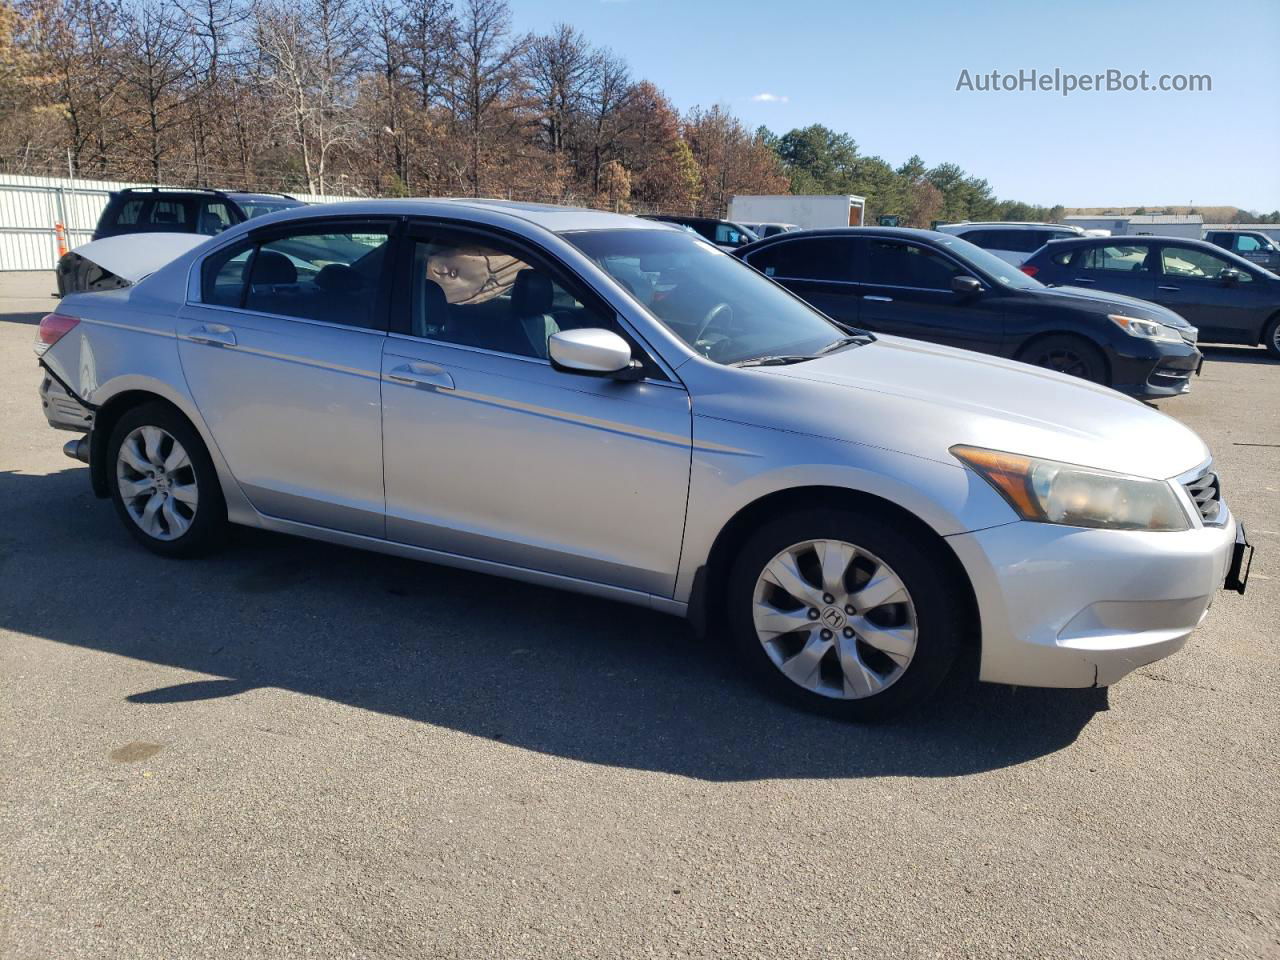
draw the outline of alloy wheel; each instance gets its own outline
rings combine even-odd
[[[116,464],[116,479],[121,499],[130,517],[145,534],[158,540],[171,541],[183,536],[190,528],[198,507],[198,488],[194,467],[185,448],[169,433],[158,426],[141,426],[130,432],[120,446]]]
[[[1088,379],[1091,372],[1086,361],[1073,351],[1064,349],[1056,349],[1040,355],[1036,361],[1036,365],[1065,374]]]
[[[903,580],[881,559],[849,542],[825,539],[804,541],[779,552],[762,570],[753,593],[753,617],[757,636],[770,660],[790,680],[810,692],[836,699],[863,699],[884,691],[905,673],[915,655],[918,635],[915,608]]]

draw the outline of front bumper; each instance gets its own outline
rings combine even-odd
[[[1196,345],[1185,342],[1169,343],[1138,342],[1122,351],[1113,351],[1109,358],[1112,368],[1112,379],[1114,388],[1135,398],[1155,399],[1180,395],[1190,390],[1190,379],[1198,370],[1203,357]]]
[[[1244,573],[1237,558],[1237,523],[1228,513],[1225,524],[1172,533],[1087,529],[1022,521],[947,538],[969,574],[978,603],[982,632],[981,680],[1041,687],[1109,686],[1133,670],[1180,650],[1231,573]]]

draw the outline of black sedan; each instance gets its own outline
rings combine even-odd
[[[1025,272],[1046,284],[1066,284],[1139,297],[1174,310],[1199,328],[1202,341],[1266,346],[1271,355],[1280,360],[1280,277],[1240,256],[1203,241],[1151,236],[1125,236],[1063,240],[1047,243],[1022,265]]]
[[[1084,290],[1048,288],[996,256],[960,238],[931,231],[864,227],[790,233],[762,240],[735,251],[738,256],[837,321],[868,330],[920,339],[1012,358],[1079,376],[1141,398],[1170,397],[1185,392],[1200,361],[1195,329],[1170,310],[1127,297]]]

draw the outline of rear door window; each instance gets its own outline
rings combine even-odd
[[[1121,244],[1110,244],[1089,248],[1082,251],[1076,265],[1078,269],[1138,273],[1147,271],[1148,246],[1143,245]]]
[[[143,199],[129,199],[119,205],[114,223],[121,227],[138,225],[142,212],[144,203]]]
[[[375,316],[390,237],[385,225],[361,225],[321,232],[312,227],[264,241],[248,263],[249,279],[243,302],[246,310],[290,317],[369,328],[382,326]]]
[[[161,231],[184,232],[190,232],[192,228],[187,204],[184,200],[170,199],[156,199],[152,204],[148,219],[151,225]]]
[[[748,263],[769,277],[829,281],[853,281],[853,276],[856,239],[840,237],[815,237],[802,239],[784,240],[759,251],[748,258]]]

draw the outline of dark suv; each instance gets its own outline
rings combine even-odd
[[[1137,398],[1171,397],[1186,392],[1200,362],[1195,329],[1173,311],[1121,295],[1046,287],[999,257],[960,238],[938,232],[895,228],[866,227],[787,233],[743,247],[734,253],[833,319],[852,327],[925,340],[1020,360],[1103,384]]]
[[[93,240],[119,235],[146,232],[198,233],[213,236],[231,226],[267,213],[302,205],[301,201],[287,195],[229,192],[207,189],[128,188],[112,193],[94,231]]]

